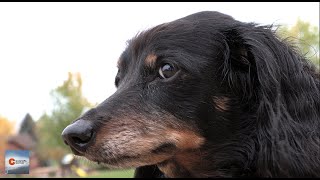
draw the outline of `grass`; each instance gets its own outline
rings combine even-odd
[[[134,170],[133,169],[130,169],[126,170],[106,170],[98,171],[94,173],[88,175],[86,178],[132,178],[134,174]]]

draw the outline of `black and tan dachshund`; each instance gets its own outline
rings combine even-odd
[[[193,14],[171,22],[162,24],[141,33],[129,41],[127,47],[120,57],[118,63],[119,70],[115,80],[117,91],[102,103],[85,113],[65,129],[62,134],[64,140],[76,155],[83,156],[92,161],[100,163],[112,168],[136,168],[135,177],[320,177],[320,80],[319,71],[291,45],[277,37],[271,26],[262,26],[252,23],[240,22],[225,14],[205,11]]]

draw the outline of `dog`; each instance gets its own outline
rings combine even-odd
[[[71,124],[65,128],[62,134],[65,143],[70,146],[75,155],[82,156],[94,162],[101,163],[110,168],[136,168],[134,177],[284,177],[320,177],[320,73],[298,50],[284,40],[277,37],[272,27],[237,21],[233,17],[217,12],[203,11],[166,23],[162,24],[140,33],[129,41],[118,62],[118,72],[115,78],[116,92],[103,102],[85,113]]]

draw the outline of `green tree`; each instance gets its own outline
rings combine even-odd
[[[65,153],[70,152],[70,148],[65,145],[61,137],[61,134],[64,128],[81,115],[84,111],[92,106],[88,101],[82,94],[82,81],[81,76],[78,72],[74,74],[70,73],[68,75],[68,79],[64,81],[62,85],[58,87],[51,92],[51,95],[54,101],[54,106],[53,110],[49,113],[45,113],[42,115],[37,123],[37,129],[39,140],[39,147],[38,151],[42,154],[44,159],[49,159],[47,158],[58,160],[62,158]]]
[[[279,28],[278,32],[279,36],[288,40],[291,42],[300,49],[301,53],[304,55],[314,63],[315,63],[318,68],[320,64],[319,59],[319,29],[317,26],[313,26],[308,22],[303,21],[299,19],[298,19],[295,25],[289,28],[288,26],[283,26]]]

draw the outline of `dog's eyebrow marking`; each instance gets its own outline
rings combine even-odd
[[[218,96],[213,96],[213,99],[212,97],[215,107],[218,108],[216,109],[220,111],[224,111],[228,110],[229,106],[228,107],[229,98],[224,96],[216,97]]]
[[[145,64],[149,67],[154,67],[157,59],[157,56],[153,53],[152,53],[148,55],[145,60]]]

